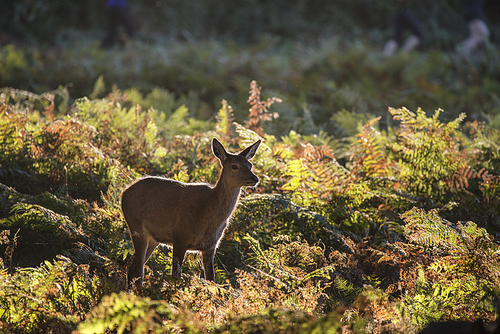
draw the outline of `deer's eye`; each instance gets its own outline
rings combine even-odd
[[[232,170],[238,170],[239,169],[238,165],[234,164],[231,166]]]

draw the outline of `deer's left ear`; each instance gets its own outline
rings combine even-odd
[[[259,140],[241,152],[239,155],[244,157],[248,160],[249,160],[253,158],[261,142],[260,138]]]

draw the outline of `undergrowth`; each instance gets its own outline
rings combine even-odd
[[[267,132],[265,126],[280,119],[279,110],[271,112],[279,98],[261,98],[261,87],[252,81],[249,92],[250,115],[244,125],[235,121],[232,107],[223,100],[214,124],[195,121],[186,105],[173,105],[167,114],[132,91],[115,90],[99,99],[99,82],[92,97],[75,100],[64,115],[55,113],[55,93],[42,95],[4,88],[0,95],[0,331],[14,333],[85,333],[242,332],[287,333],[335,332],[358,333],[415,332],[433,320],[493,321],[495,317],[495,298],[499,283],[500,177],[498,173],[500,132],[486,123],[465,121],[465,115],[442,123],[439,110],[429,117],[422,109],[390,108],[391,126],[381,127],[379,118],[366,119],[365,124],[343,143],[328,135],[309,136],[291,130],[279,138]],[[170,278],[171,250],[158,248],[145,267],[144,288],[126,291],[126,270],[133,250],[119,204],[121,190],[142,174],[161,175],[189,182],[216,182],[219,168],[210,150],[211,137],[217,137],[236,151],[259,138],[264,140],[253,162],[261,183],[256,188],[246,188],[216,256],[216,283],[200,279],[201,263],[198,254],[187,255],[181,281]]]
[[[199,121],[214,120],[221,99],[231,102],[235,120],[241,124],[253,121],[248,116],[248,105],[244,97],[248,90],[248,83],[257,78],[273,96],[279,97],[283,102],[272,107],[271,117],[279,113],[280,117],[264,125],[265,132],[280,136],[288,135],[290,128],[303,135],[313,135],[322,132],[338,137],[350,137],[358,133],[358,127],[368,121],[371,115],[380,115],[383,128],[392,126],[391,116],[385,111],[388,105],[431,111],[438,107],[443,109],[439,120],[451,121],[464,111],[471,120],[487,121],[493,126],[500,127],[500,111],[498,103],[500,87],[498,82],[500,53],[492,46],[470,59],[462,59],[459,55],[434,48],[425,48],[425,52],[401,53],[389,59],[381,55],[383,44],[390,34],[377,42],[372,41],[369,36],[347,36],[331,33],[326,37],[310,39],[309,43],[289,41],[265,35],[247,48],[231,40],[212,38],[182,42],[165,37],[148,41],[138,38],[131,40],[127,46],[107,51],[99,49],[99,36],[70,30],[62,34],[60,43],[53,47],[40,47],[13,43],[0,48],[0,87],[10,86],[42,94],[48,91],[54,94],[55,114],[60,115],[66,111],[68,94],[75,98],[88,97],[93,100],[104,97],[118,88],[128,96],[128,102],[122,101],[121,107],[135,107],[138,103],[145,111],[152,107],[169,117],[184,104],[189,110],[186,128],[204,132],[208,123]],[[162,134],[183,134],[183,128],[163,129]],[[456,36],[456,43],[462,41]]]

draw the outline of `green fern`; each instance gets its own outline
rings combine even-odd
[[[433,262],[429,264],[424,272],[423,268],[419,268],[419,277],[412,297],[404,297],[404,303],[412,315],[414,323],[420,326],[430,321],[463,319],[469,317],[489,317],[495,309],[494,295],[490,292],[500,284],[500,247],[486,231],[472,222],[453,224],[442,219],[434,209],[429,212],[415,208],[406,212],[402,217],[405,222],[405,235],[410,242],[423,246],[425,250],[435,256]]]
[[[103,94],[106,88],[105,86],[104,77],[103,75],[100,75],[96,81],[95,81],[93,89],[91,93],[90,95],[89,93],[89,98],[93,100],[94,99],[98,98],[101,94]]]
[[[56,241],[62,245],[68,245],[73,241],[79,239],[85,240],[85,238],[68,216],[62,215],[55,212],[40,205],[32,204],[19,203],[13,206],[12,212],[12,216],[0,220],[2,229],[7,229],[14,230],[21,229],[21,236],[25,242],[46,242],[53,243]]]
[[[229,140],[230,137],[232,137],[232,126],[234,118],[233,111],[232,107],[228,104],[226,100],[221,101],[222,106],[218,112],[217,119],[216,130],[220,135],[222,140],[225,141]]]
[[[447,182],[464,163],[459,151],[459,141],[456,131],[461,122],[465,119],[465,114],[461,114],[458,118],[446,124],[439,122],[440,109],[436,111],[433,117],[426,117],[425,112],[419,108],[416,114],[405,108],[389,108],[389,112],[393,115],[393,119],[401,121],[401,131],[399,135],[400,141],[392,145],[393,150],[401,154],[400,166],[401,170],[401,178],[406,181],[410,190],[417,194],[438,200],[442,199],[444,189],[447,189]]]
[[[337,276],[334,281],[334,285],[335,287],[342,297],[341,299],[346,305],[351,303],[363,292],[363,288],[359,287],[354,287],[354,285],[348,281],[344,279],[339,276]]]
[[[450,224],[444,224],[443,219],[438,214],[436,210],[432,210],[429,212],[415,207],[401,215],[401,217],[405,222],[405,234],[408,238],[410,242],[414,242],[427,247],[439,247],[444,250],[449,250],[460,245],[460,236],[457,230],[451,227]]]
[[[175,329],[179,329],[186,333],[200,333],[206,329],[187,313],[176,312],[170,304],[162,300],[151,300],[150,298],[137,296],[133,294],[121,293],[113,293],[104,297],[98,306],[94,308],[85,321],[79,324],[78,328],[78,332],[84,334],[103,334],[116,329],[117,334],[129,333],[164,333]]]
[[[491,242],[492,238],[484,228],[479,228],[475,223],[471,222],[453,224],[441,218],[436,210],[432,210],[428,212],[422,209],[414,208],[401,215],[401,217],[405,222],[404,232],[409,241],[426,247],[430,247],[434,249],[451,253],[455,252],[462,253],[466,253],[476,249],[482,252],[487,252],[491,256],[495,256],[500,247]],[[497,253],[496,257],[500,256]]]
[[[252,237],[248,234],[246,234],[242,239],[247,241],[250,245],[251,248],[254,255],[248,259],[255,262],[261,260],[265,259],[265,254],[261,247],[261,246],[258,240]],[[262,263],[266,263],[265,261]]]

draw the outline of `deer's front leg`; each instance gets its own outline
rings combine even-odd
[[[207,280],[214,281],[215,277],[214,272],[214,264],[213,266],[215,252],[215,248],[211,248],[213,249],[202,251],[203,264],[204,270],[204,278]]]

